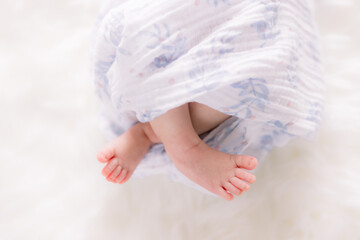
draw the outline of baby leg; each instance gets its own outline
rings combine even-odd
[[[107,163],[103,169],[102,173],[107,179],[109,181],[116,183],[123,183],[128,180],[137,166],[152,144],[157,143],[161,143],[161,141],[152,128],[149,122],[145,123],[140,123],[136,124],[127,131],[112,142],[110,143],[98,153],[97,157],[100,162]],[[206,106],[195,102],[192,102],[188,104],[191,121],[197,135],[208,131],[219,125],[223,121],[230,117]],[[239,195],[242,193],[242,190],[233,189],[232,193]],[[241,175],[245,175],[248,173],[242,173],[238,171]],[[233,186],[226,184],[228,186],[227,190]]]
[[[189,111],[193,127],[198,135],[199,135],[213,129],[214,128],[230,117],[230,116],[215,110],[205,105],[195,102],[190,102],[189,105]]]
[[[211,130],[230,117],[230,116],[222,113],[204,105],[196,102],[188,102],[190,116],[192,125],[197,135],[200,135],[206,132]],[[152,143],[162,143],[161,141],[154,132],[148,121],[142,125],[146,134],[151,140]]]
[[[230,200],[234,199],[232,194],[239,195],[244,191],[249,189],[249,183],[255,182],[255,177],[244,169],[253,170],[257,164],[256,159],[250,156],[228,154],[223,152],[214,150],[201,140],[195,131],[192,123],[189,108],[189,104],[185,104],[177,108],[171,110],[150,122],[151,127],[154,133],[164,145],[167,152],[177,168],[186,176],[191,180],[202,186],[212,192],[219,195],[225,199]],[[198,118],[193,119],[201,119],[199,113]]]
[[[99,152],[97,157],[100,162],[107,163],[103,169],[102,173],[107,179],[109,181],[116,183],[124,183],[129,179],[133,172],[152,144],[161,143],[160,139],[157,136],[152,129],[150,123],[140,123],[136,124],[123,134],[109,144]],[[208,131],[212,129],[229,117],[229,116],[221,113],[204,105],[192,101],[189,105],[191,120],[195,130],[198,135]]]

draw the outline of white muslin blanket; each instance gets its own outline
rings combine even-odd
[[[274,146],[282,146],[295,137],[312,138],[317,130],[321,116],[324,89],[318,45],[310,5],[307,0],[122,0],[106,2],[100,13],[94,36],[93,59],[93,70],[96,91],[103,103],[103,126],[112,137],[116,137],[138,121],[144,122],[152,120],[169,110],[188,102],[198,102],[232,116],[211,132],[202,136],[203,140],[212,147],[228,153],[253,155],[261,161]],[[141,177],[161,173],[168,174],[173,179],[201,189],[181,174],[174,166],[161,145],[155,145],[143,159],[133,176]]]

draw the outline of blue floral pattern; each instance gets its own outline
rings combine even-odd
[[[101,53],[102,57],[95,59],[94,68],[95,82],[97,95],[104,100],[110,100],[110,92],[109,81],[106,75],[113,63],[116,57],[116,49],[123,37],[123,33],[124,27],[123,22],[124,16],[121,12],[117,14],[109,14],[106,18],[102,17],[98,19],[98,26],[102,20],[105,29],[101,41],[97,43],[100,46],[104,45],[108,45],[108,49],[112,49],[109,51],[104,51]]]
[[[286,138],[290,139],[295,136],[294,135],[288,132],[288,127],[289,127],[294,124],[291,122],[289,122],[285,124],[278,120],[274,120],[272,121],[268,121],[266,124],[270,126],[270,129],[274,129],[270,133],[266,134],[261,137],[261,148],[264,150],[269,151],[273,148],[273,143],[278,139],[282,138]]]
[[[153,39],[153,43],[147,45],[147,49],[152,49],[159,48],[163,50],[163,53],[153,59],[152,66],[159,68],[164,68],[172,62],[179,58],[179,57],[185,53],[186,43],[186,38],[181,35],[178,35],[175,40],[171,41],[167,41],[172,34],[168,25],[165,23],[161,25],[154,24],[152,29],[148,30],[144,30],[139,33],[145,35]]]
[[[308,105],[309,106],[306,119],[313,122],[318,123],[320,123],[319,122],[321,118],[321,114],[323,111],[323,105],[316,101],[310,101],[309,100]]]
[[[269,91],[266,85],[266,80],[259,78],[249,78],[249,79],[232,84],[230,85],[234,88],[240,89],[238,96],[242,97],[242,100],[238,103],[229,107],[230,109],[235,110],[235,109],[240,112],[245,112],[245,118],[250,118],[252,115],[252,109],[254,108],[264,112],[268,99]]]
[[[214,5],[216,7],[220,4],[231,5],[230,1],[228,0],[206,0],[207,2],[207,4],[212,5]]]
[[[192,61],[194,61],[194,67],[189,70],[188,73],[189,78],[194,80],[194,82],[199,82],[202,84],[202,88],[199,88],[192,92],[195,93],[203,91],[208,91],[218,86],[221,81],[228,73],[228,71],[224,70],[219,61],[223,56],[234,51],[234,47],[230,47],[229,44],[235,39],[241,36],[243,33],[229,34],[227,33],[220,36],[212,38],[209,43],[211,47],[210,54],[201,50],[196,53],[196,58]]]
[[[274,39],[280,34],[280,30],[277,29],[278,8],[279,6],[277,3],[261,1],[261,2],[265,7],[263,13],[262,11],[263,17],[263,19],[258,21],[251,24],[251,27],[257,28],[256,29],[260,38],[264,40],[260,47],[263,47],[270,39]]]

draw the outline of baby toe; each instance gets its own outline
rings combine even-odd
[[[252,170],[257,166],[257,162],[256,158],[252,157],[253,156],[241,155],[231,155],[234,160],[235,163],[238,167],[243,168],[250,170]]]
[[[123,183],[127,180],[127,176],[128,172],[126,169],[122,169],[121,173],[119,175],[116,179],[116,183]]]
[[[244,181],[236,177],[231,177],[229,181],[237,188],[241,190],[246,191],[250,189],[250,185],[248,184]]]
[[[239,189],[235,187],[232,183],[228,182],[226,182],[223,186],[227,191],[235,195],[240,196],[242,194],[242,190]]]
[[[107,146],[107,147],[103,149],[97,154],[97,158],[99,162],[104,163],[105,163],[112,159],[115,155],[115,148],[111,146]]]
[[[118,165],[118,163],[117,159],[113,158],[110,162],[108,162],[106,166],[103,168],[102,173],[103,176],[108,177],[115,169]]]
[[[233,200],[233,196],[232,194],[227,192],[227,190],[223,187],[221,187],[217,189],[216,194],[217,194],[226,200],[230,201]]]
[[[124,183],[128,181],[132,174],[132,172],[131,171],[127,171],[127,173],[125,177],[122,181],[122,183]]]
[[[118,165],[113,171],[107,178],[108,181],[115,182],[116,178],[118,177],[120,173],[122,168]]]
[[[101,151],[97,153],[97,160],[102,163],[108,162],[107,161],[107,160],[104,154],[101,152]]]
[[[235,168],[235,176],[251,184],[255,182],[256,181],[256,177],[252,174],[248,172],[241,168],[237,168],[236,170]]]

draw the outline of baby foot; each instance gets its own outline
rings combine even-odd
[[[107,163],[102,172],[103,176],[105,176],[108,181],[115,183],[125,183],[131,176],[133,172],[142,159],[148,151],[152,143],[147,135],[144,130],[144,123],[137,123],[124,133],[112,142],[110,143],[102,150],[97,154],[97,159],[102,163]]]
[[[244,169],[251,170],[257,166],[257,161],[254,157],[243,155],[232,155],[213,149],[201,140],[200,142],[189,149],[180,151],[178,147],[168,147],[167,151],[177,168],[186,176],[191,180],[208,190],[222,197],[227,200],[233,200],[233,195],[241,195],[243,191],[246,191],[250,189],[250,184],[254,183],[256,179],[254,175]]]

